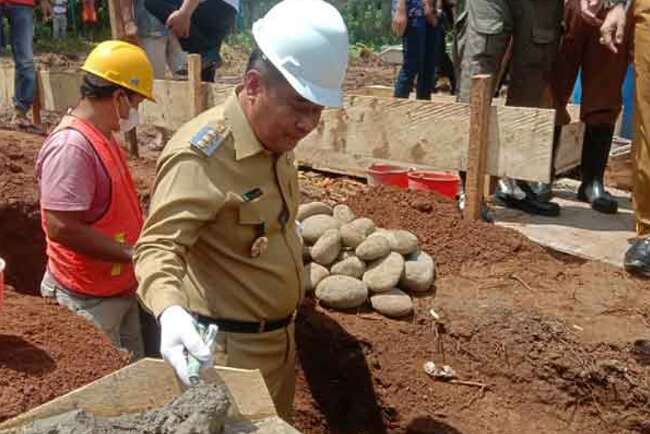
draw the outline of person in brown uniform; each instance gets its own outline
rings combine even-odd
[[[621,0],[614,3],[613,7],[609,10],[602,26],[600,42],[614,52],[618,52],[625,44],[625,29],[628,18],[626,8],[631,6],[633,29],[633,61],[635,76],[634,126],[633,145],[633,187],[632,196],[635,212],[637,239],[633,241],[624,258],[624,267],[631,272],[646,277],[650,277],[650,141],[648,134],[650,123],[650,0],[636,0],[629,6],[625,0]]]
[[[195,328],[197,323],[216,324],[219,328],[215,356],[217,363],[239,368],[261,370],[280,416],[290,420],[295,384],[295,365],[294,316],[303,296],[302,243],[296,218],[299,199],[298,179],[292,151],[301,139],[317,126],[323,108],[342,106],[342,84],[347,64],[349,43],[346,27],[340,14],[333,6],[321,0],[286,0],[278,4],[252,26],[257,48],[252,54],[242,82],[224,103],[201,114],[180,128],[167,145],[159,160],[149,216],[135,250],[136,273],[139,283],[138,293],[143,303],[159,320],[161,328],[161,354],[174,368],[182,381],[189,383],[185,350],[205,364],[211,363],[210,350],[202,341]]]
[[[606,13],[605,9],[599,6],[593,9],[581,7],[581,0],[567,0],[565,4],[564,17],[565,30],[553,71],[551,84],[558,125],[566,125],[571,121],[566,108],[580,68],[582,83],[582,101],[579,118],[585,123],[581,163],[582,182],[578,192],[579,199],[590,203],[594,210],[605,213],[616,213],[618,208],[617,201],[604,189],[603,178],[612,142],[616,121],[622,106],[622,85],[630,59],[630,38],[631,22],[628,23],[625,38],[615,54],[599,42],[600,28]]]

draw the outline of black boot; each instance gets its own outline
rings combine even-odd
[[[510,191],[505,191],[499,188],[495,194],[495,198],[502,204],[507,207],[521,210],[529,214],[545,216],[550,217],[554,217],[560,215],[560,206],[553,202],[545,202],[540,200],[527,182],[517,180],[516,183],[523,192],[525,194],[523,198],[519,199]]]
[[[626,270],[632,273],[648,277],[650,277],[650,238],[636,240],[628,250],[625,255],[624,262],[624,266]]]
[[[608,125],[593,125],[587,124],[585,130],[581,160],[582,182],[578,191],[578,199],[590,203],[593,209],[600,212],[608,214],[615,214],[618,209],[618,202],[605,190],[603,180],[605,171],[612,142],[614,126]]]

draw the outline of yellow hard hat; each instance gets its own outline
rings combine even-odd
[[[144,50],[134,44],[117,40],[109,40],[101,43],[92,50],[81,67],[83,71],[93,74],[107,81],[135,92],[154,102],[153,91],[153,81],[154,77],[152,65],[148,59]]]

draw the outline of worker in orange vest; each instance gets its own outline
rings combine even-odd
[[[30,130],[38,130],[28,118],[27,114],[33,103],[36,89],[36,79],[33,56],[33,36],[34,32],[33,11],[35,4],[35,0],[0,0],[0,22],[2,22],[5,17],[9,23],[11,49],[15,67],[14,98],[13,96],[14,111],[12,123],[16,128]],[[47,20],[52,14],[52,7],[49,0],[40,0],[43,19]]]
[[[124,152],[114,135],[132,130],[138,123],[138,106],[145,99],[152,100],[153,69],[142,48],[123,41],[104,41],[92,51],[81,68],[84,72],[80,103],[66,115],[46,140],[37,160],[42,226],[46,236],[48,264],[41,286],[41,294],[57,298],[57,302],[93,322],[119,347],[128,350],[137,358],[144,354],[138,304],[134,295],[137,285],[132,266],[132,247],[139,236],[143,220],[137,192],[128,169]]]

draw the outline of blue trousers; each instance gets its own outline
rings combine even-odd
[[[429,99],[435,84],[436,68],[441,56],[441,39],[445,37],[442,23],[433,28],[424,17],[414,17],[409,19],[403,38],[403,64],[396,80],[394,92],[394,96],[400,98],[408,98],[417,77],[416,95],[417,99]]]
[[[33,102],[35,93],[36,79],[33,57],[33,47],[32,47],[34,27],[33,22],[33,7],[28,6],[5,4],[0,4],[0,19],[7,17],[10,28],[10,41],[15,68],[14,106],[21,111],[28,111]]]

